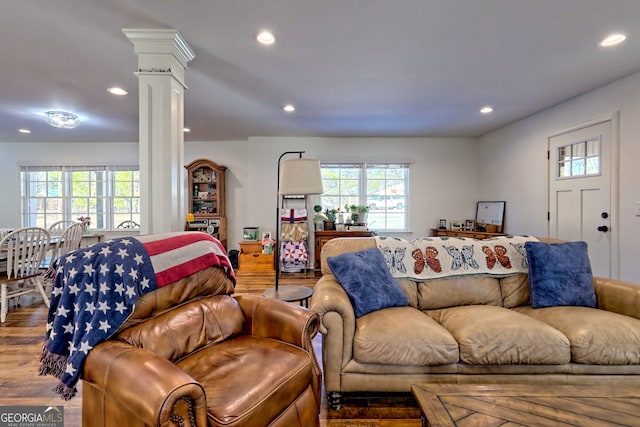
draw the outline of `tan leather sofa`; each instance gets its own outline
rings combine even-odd
[[[135,311],[114,337],[97,345],[89,354],[84,365],[82,395],[82,422],[86,427],[111,426],[268,426],[305,427],[318,425],[321,373],[310,341],[317,332],[319,321],[317,314],[295,305],[264,297],[245,295],[232,296],[233,285],[220,268],[210,267],[178,282],[145,295],[137,301]]]
[[[409,306],[386,308],[356,318],[347,294],[331,273],[326,261],[328,256],[375,247],[375,238],[342,238],[329,241],[322,250],[321,265],[323,275],[316,284],[310,307],[320,315],[323,346],[323,362],[325,386],[331,408],[339,408],[343,393],[358,392],[409,392],[412,384],[429,383],[502,383],[561,384],[629,383],[640,386],[640,285],[599,278],[594,279],[598,309],[583,307],[555,307],[532,309],[529,302],[528,275],[519,274],[506,278],[468,276],[419,282],[403,279],[398,282],[410,301]]]

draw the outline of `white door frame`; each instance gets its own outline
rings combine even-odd
[[[551,160],[551,139],[558,136],[581,129],[609,121],[611,122],[610,149],[611,149],[610,182],[610,195],[611,199],[610,216],[611,256],[611,274],[613,279],[619,279],[620,275],[618,214],[619,196],[619,111],[616,111],[611,114],[558,131],[547,136],[547,151],[548,155],[547,168],[547,180],[546,193],[547,211],[549,214],[551,203],[550,180],[552,163]],[[547,221],[547,235],[551,236],[550,221],[548,216]]]

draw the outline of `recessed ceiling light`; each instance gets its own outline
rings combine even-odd
[[[489,106],[485,106],[481,108],[480,111],[481,114],[489,114],[493,112],[493,107]]]
[[[295,111],[295,106],[294,106],[290,104],[286,104],[288,105],[284,105],[282,109],[286,112],[290,113]]]
[[[124,89],[119,87],[112,87],[107,89],[111,94],[121,96],[127,95],[128,93],[129,92]]]
[[[275,43],[276,39],[275,34],[270,31],[261,31],[256,34],[255,38],[257,42],[263,45],[271,45]]]
[[[605,47],[610,47],[618,44],[621,43],[627,39],[626,35],[619,33],[609,35],[600,42],[600,46]]]
[[[18,129],[18,132],[25,134],[29,134],[32,132],[28,129]]]
[[[184,133],[187,133],[191,131],[191,129],[186,127],[184,127],[183,130]]]

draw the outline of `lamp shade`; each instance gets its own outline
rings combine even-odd
[[[320,164],[319,160],[304,158],[296,158],[292,159],[283,160],[280,165],[279,195],[305,195],[322,194],[324,191],[321,177]]]

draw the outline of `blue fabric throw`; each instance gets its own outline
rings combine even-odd
[[[529,281],[532,307],[537,308],[557,306],[577,306],[596,307],[596,299],[590,262],[586,242],[553,243],[533,242],[525,242],[529,268]]]
[[[327,259],[328,264],[337,281],[343,286],[353,305],[356,317],[360,317],[368,313],[384,308],[409,305],[408,299],[390,273],[381,252],[378,248],[371,248],[360,251],[344,253]]]

